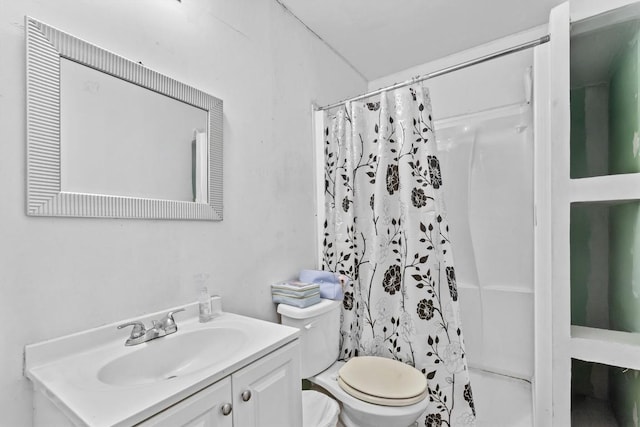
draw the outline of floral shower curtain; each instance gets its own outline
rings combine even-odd
[[[376,102],[350,102],[325,118],[325,230],[323,246],[323,268],[349,276],[353,279],[343,299],[340,358],[345,359],[359,355],[376,355],[403,361],[422,371],[428,380],[429,405],[418,425],[434,426],[475,425],[475,412],[459,319],[457,287],[449,239],[449,230],[443,206],[443,182],[438,161],[428,92],[419,84],[382,94]]]

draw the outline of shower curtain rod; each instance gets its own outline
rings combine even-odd
[[[424,75],[418,76],[404,82],[398,83],[347,99],[321,107],[317,108],[317,111],[326,110],[339,106],[347,102],[361,100],[381,93],[387,91],[399,88],[415,83],[423,81],[459,70],[491,60],[527,49],[546,43],[550,41],[550,36],[546,35],[540,38],[493,53],[474,59],[464,62],[433,72]]]

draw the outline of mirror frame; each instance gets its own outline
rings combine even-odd
[[[223,101],[213,96],[59,30],[26,15],[25,20],[26,41],[27,185],[26,213],[30,216],[96,217],[155,219],[223,220]],[[61,167],[60,152],[61,148],[60,81],[60,58],[64,58],[207,111],[208,161],[208,203],[201,203],[122,196],[67,192],[61,190]]]

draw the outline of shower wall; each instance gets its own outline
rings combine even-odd
[[[533,238],[534,234],[533,201],[533,125],[529,68],[533,62],[533,51],[524,51],[429,80],[424,84],[430,89],[445,189],[445,202],[452,230],[453,251],[459,287],[461,313],[468,359],[474,381],[479,425],[531,426],[533,421],[531,386],[534,362],[534,299]],[[370,89],[432,71],[539,37],[547,28],[539,28],[434,62],[369,83]],[[523,396],[512,405],[506,405],[491,396]]]
[[[445,181],[445,200],[451,224],[454,255],[461,298],[461,306],[469,363],[473,367],[530,381],[533,371],[533,228],[532,116],[530,107],[517,105],[449,120],[436,121],[439,154]]]

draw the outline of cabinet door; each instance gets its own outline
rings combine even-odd
[[[233,414],[234,426],[241,427],[300,427],[302,423],[300,362],[298,339],[292,343],[262,358],[232,375],[233,405]]]
[[[190,397],[174,405],[162,412],[143,422],[138,426],[152,427],[232,427],[232,412],[224,416],[222,408],[224,404],[230,404],[231,390],[231,379],[228,377],[221,380]]]

